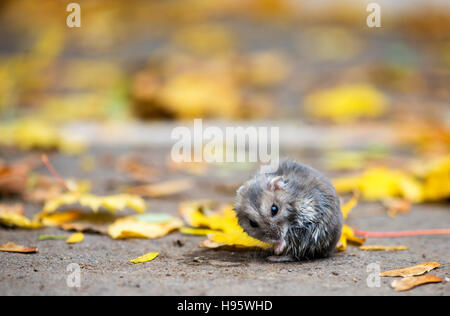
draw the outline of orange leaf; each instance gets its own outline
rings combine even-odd
[[[37,248],[27,248],[21,245],[18,245],[13,242],[8,242],[8,243],[1,245],[0,246],[0,251],[5,252],[25,253],[35,253],[37,252]]]
[[[396,270],[392,270],[381,273],[380,276],[396,277],[397,276],[405,277],[416,276],[424,274],[436,268],[440,267],[440,264],[437,262],[430,262],[426,263],[414,266]]]
[[[406,291],[418,286],[421,285],[429,283],[439,283],[443,281],[443,279],[438,277],[434,275],[426,275],[422,276],[413,276],[395,280],[391,283],[391,287],[395,289],[397,291]]]

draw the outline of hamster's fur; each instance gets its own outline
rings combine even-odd
[[[328,257],[333,254],[337,243],[340,237],[343,223],[343,218],[340,208],[339,198],[333,186],[328,179],[317,170],[289,159],[281,161],[278,170],[273,173],[259,173],[245,183],[238,189],[235,207],[239,223],[250,236],[266,242],[275,244],[274,249],[276,256],[268,257],[269,261],[290,261]]]

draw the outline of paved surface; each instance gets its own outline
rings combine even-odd
[[[212,295],[450,295],[450,285],[446,283],[425,285],[404,293],[396,293],[389,285],[393,278],[381,278],[380,287],[371,288],[367,286],[367,265],[378,262],[381,271],[404,267],[430,261],[439,261],[442,267],[432,272],[441,277],[450,277],[449,236],[435,236],[389,239],[369,239],[367,244],[405,245],[410,249],[399,252],[364,252],[353,246],[329,259],[297,263],[269,263],[265,261],[263,252],[237,252],[204,250],[197,247],[203,237],[184,236],[176,232],[158,240],[137,240],[117,241],[101,235],[87,234],[83,243],[68,246],[64,241],[37,241],[39,234],[70,234],[53,228],[32,231],[0,229],[0,243],[11,241],[28,246],[37,246],[40,253],[27,255],[7,253],[0,253],[0,295]],[[361,229],[382,231],[449,227],[450,214],[448,205],[415,205],[410,213],[393,219],[389,218],[379,204],[361,203],[350,216],[348,224]],[[251,170],[241,171],[227,169],[196,178],[196,186],[185,193],[171,198],[149,201],[149,211],[176,213],[178,203],[186,199],[205,197],[232,203],[233,195],[218,191],[214,184],[223,183],[235,185],[247,177]],[[108,169],[107,164],[98,165],[96,171],[87,173],[79,170],[77,158],[56,155],[51,158],[64,177],[91,178],[96,193],[113,192],[129,179]],[[155,164],[162,164],[169,150],[141,149],[133,150]],[[81,288],[71,288],[67,286],[68,266],[72,263],[79,264],[81,271]],[[94,157],[118,156],[131,152],[131,148],[111,149],[103,148],[92,151]],[[152,262],[134,265],[127,261],[151,251],[160,251],[160,256]],[[29,216],[39,210],[38,205],[27,205],[26,211]],[[314,164],[315,160],[299,154],[293,156]],[[16,155],[2,151],[2,156],[12,159]],[[46,172],[44,167],[37,172]],[[180,175],[169,175],[176,178]]]

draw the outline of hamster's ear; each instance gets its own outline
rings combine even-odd
[[[242,195],[244,189],[244,185],[243,185],[237,190],[236,194],[237,192],[237,195]]]
[[[269,189],[273,191],[277,190],[281,190],[285,188],[286,184],[282,176],[277,176],[272,179],[271,180],[269,184]]]

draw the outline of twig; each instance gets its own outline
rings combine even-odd
[[[50,172],[58,182],[61,185],[68,191],[70,192],[71,190],[65,181],[54,168],[50,162],[46,154],[42,154],[41,157],[41,159],[44,164]]]

